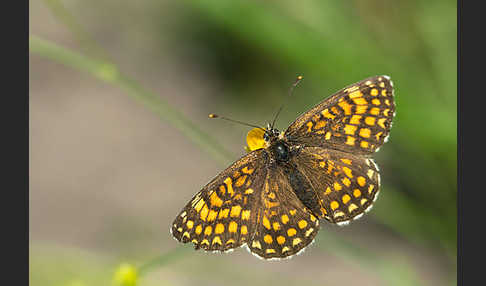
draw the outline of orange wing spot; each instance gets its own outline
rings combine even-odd
[[[221,210],[220,211],[218,217],[218,219],[227,218],[230,210],[228,209],[223,209]]]
[[[354,189],[353,194],[353,195],[357,198],[361,196],[361,191],[359,189]]]
[[[258,241],[253,241],[252,243],[252,247],[255,248],[262,249],[261,246],[260,242]]]
[[[339,191],[343,188],[342,187],[339,183],[335,182],[334,183],[334,187],[335,191]]]
[[[263,216],[263,218],[262,222],[265,228],[269,229],[269,230],[271,229],[271,225],[270,222],[266,216]]]
[[[331,132],[327,132],[325,135],[325,140],[329,140],[331,137]]]
[[[231,221],[228,226],[228,231],[232,233],[236,233],[238,225],[235,221]]]
[[[370,93],[372,96],[376,96],[380,93],[379,92],[376,88],[373,88],[370,92]]]
[[[379,86],[382,88],[386,87],[385,86],[384,82],[381,82],[379,84]],[[381,80],[381,76],[380,78],[380,82]],[[383,89],[382,92],[383,94]],[[386,91],[385,89],[384,91]]]
[[[365,123],[370,126],[374,126],[375,124],[376,118],[374,117],[366,117],[365,119]]]
[[[248,174],[252,174],[254,171],[254,169],[249,169],[246,165],[242,170],[243,173]]]
[[[351,105],[347,102],[345,101],[343,101],[337,104],[343,109],[345,115],[351,115],[352,111],[351,112],[352,106],[353,105]]]
[[[324,193],[326,194],[324,195],[328,195],[332,192],[331,191],[330,187],[327,187]]]
[[[360,202],[362,206],[363,205],[368,201],[366,198],[362,198]]]
[[[358,90],[357,90],[353,92],[352,91],[349,95],[349,98],[353,99],[355,98],[359,98],[363,96],[362,92]],[[356,89],[358,88],[357,86]]]
[[[313,121],[316,122],[320,119],[320,115],[318,114],[314,114],[312,118]]]
[[[329,113],[328,109],[326,109],[322,111],[321,114],[325,117],[331,119],[333,119],[337,116],[330,114],[332,113]]]
[[[316,217],[314,215],[310,214],[310,218],[312,222],[315,222],[316,221]]]
[[[221,195],[225,195],[226,193],[226,187],[225,189],[224,185],[220,185],[219,188]]]
[[[215,220],[218,214],[218,212],[211,209],[209,212],[208,216],[207,217],[207,221],[210,222]]]
[[[320,167],[323,168],[324,168],[326,164],[325,165],[325,161],[320,161],[319,164]]]
[[[361,137],[368,138],[371,136],[371,130],[367,128],[361,128],[359,132],[359,134]]]
[[[199,213],[202,208],[205,204],[205,201],[202,199],[200,199],[196,204],[194,208],[195,208],[195,210]]]
[[[276,197],[275,193],[272,192],[268,194],[268,197],[271,199],[275,199]]]
[[[218,223],[215,228],[214,232],[215,234],[219,234],[223,233],[225,228],[223,224],[219,223]]]
[[[246,185],[246,187],[249,187],[252,181],[252,180],[248,178]]]
[[[366,99],[362,98],[364,97],[360,97],[358,98],[354,98],[353,100],[356,105],[366,105],[367,103]]]
[[[359,105],[357,106],[356,107],[356,112],[354,113],[358,114],[362,114],[366,113],[368,106],[366,105]]]
[[[274,222],[273,225],[273,229],[276,231],[280,230],[280,224],[278,222]]]
[[[323,208],[321,206],[321,211],[323,216],[327,214],[327,211]]]
[[[366,179],[364,177],[360,176],[357,178],[357,180],[358,184],[363,187],[364,187],[366,183]]]
[[[368,193],[371,194],[374,188],[374,185],[372,184],[370,184],[368,189]]]
[[[338,211],[333,214],[334,218],[336,218],[341,217],[345,215],[344,212],[340,211]]]
[[[202,226],[200,225],[198,225],[197,227],[196,225],[195,232],[197,235],[201,234],[202,230]]]
[[[353,177],[351,169],[347,167],[342,167],[342,169],[346,176],[349,176],[347,177],[351,178]]]
[[[313,228],[309,228],[305,233],[305,236],[307,237],[315,230]]]
[[[390,102],[387,98],[385,101],[385,104],[388,106],[390,106]]]
[[[232,196],[234,195],[234,191],[232,185],[232,179],[229,177],[228,177],[224,180],[224,184],[225,183],[227,187],[228,193]]]
[[[342,196],[342,201],[345,205],[346,204],[350,201],[351,197],[347,194],[346,194]]]
[[[385,123],[387,119],[386,118],[382,118],[378,120],[378,125],[383,128],[386,129],[386,126],[383,124]]]
[[[354,135],[355,131],[357,130],[357,126],[353,125],[346,124],[343,130],[344,130],[345,134]]]
[[[247,175],[244,175],[244,176],[239,177],[235,183],[236,188],[237,187],[241,187],[245,182],[247,177]]]
[[[268,234],[264,236],[264,239],[265,243],[270,244],[274,241],[273,240],[272,237]]]
[[[210,200],[211,206],[221,207],[223,204],[223,200],[218,196],[216,192],[213,192],[210,197]]]
[[[294,238],[292,244],[294,246],[295,246],[302,242],[303,241],[299,238]]]
[[[231,208],[230,216],[233,217],[238,217],[240,214],[242,208],[240,207],[242,206],[236,205]]]
[[[369,142],[365,141],[361,141],[360,144],[361,147],[366,149],[367,148],[369,147]]]
[[[381,104],[380,100],[375,98],[375,99],[372,100],[372,103],[375,105],[380,105]]]
[[[241,176],[239,175],[241,175],[239,171],[235,171],[233,174],[233,178],[235,179],[239,177]]]
[[[226,241],[226,245],[233,244],[235,243],[235,240],[234,239],[230,239]]]
[[[351,136],[347,136],[347,139],[345,143],[348,145],[354,146],[355,142],[355,138]]]
[[[373,175],[374,175],[374,171],[371,169],[370,168],[367,172],[367,175],[371,180]]]
[[[376,116],[378,116],[380,113],[380,109],[376,107],[374,107],[370,109],[370,114]]]
[[[390,109],[386,109],[383,111],[383,115],[387,117],[389,116]]]
[[[211,235],[212,231],[212,226],[206,226],[205,231],[204,229],[204,234],[208,236]]]
[[[246,192],[243,193],[247,194],[251,194],[255,191],[254,190],[250,188],[244,191]]]
[[[194,224],[195,223],[191,220],[188,220],[186,224],[188,229],[192,229]]]
[[[307,131],[308,133],[312,131],[313,122],[310,121],[306,123],[307,128],[308,127]]]
[[[241,226],[240,232],[242,235],[246,235],[248,232],[247,226],[246,225],[242,225],[244,226]]]
[[[285,214],[281,216],[281,220],[283,224],[285,224],[289,221],[289,217]]]
[[[279,202],[273,202],[265,199],[264,202],[266,208],[269,209],[280,205]]]
[[[292,210],[289,211],[289,212],[292,216],[296,214],[297,211],[294,209]]]
[[[352,162],[350,159],[340,159],[342,162],[349,165],[353,163]]]
[[[358,209],[358,206],[356,204],[352,203],[348,208],[349,213],[351,213],[356,209]]]
[[[314,127],[315,130],[320,129],[325,126],[327,122],[323,120],[319,121],[318,121]]]
[[[307,221],[303,220],[300,220],[298,223],[299,228],[303,229],[304,228],[307,226]]]
[[[387,96],[387,92],[386,89],[384,89],[381,91],[381,95],[385,97]]]
[[[243,210],[241,215],[241,219],[244,220],[249,220],[251,211],[249,210]]]
[[[277,239],[277,243],[281,245],[282,245],[284,244],[286,239],[284,239],[286,238],[282,236],[278,236]]]
[[[201,242],[201,245],[205,244],[205,245],[209,246],[209,241],[207,239],[203,239]]]
[[[346,177],[342,179],[343,184],[348,187],[351,185],[351,181]]]
[[[287,231],[287,235],[290,237],[294,236],[294,234],[295,236],[297,232],[295,228],[289,228]]]
[[[353,115],[351,118],[349,123],[352,124],[354,124],[359,125],[360,123],[360,121],[362,117],[361,115]]]
[[[331,111],[335,114],[338,115],[340,113],[338,109],[335,107],[331,107]]]
[[[209,210],[207,206],[205,205],[207,204],[205,204],[202,209],[200,213],[200,218],[204,221],[206,221],[206,218],[209,212]]]
[[[271,249],[269,248],[264,251],[268,254],[272,253],[276,253],[275,249]]]
[[[339,208],[339,203],[336,201],[332,201],[330,204],[331,209],[334,210],[338,208]]]

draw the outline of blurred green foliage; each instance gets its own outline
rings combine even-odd
[[[412,242],[448,254],[453,272],[456,255],[456,237],[457,153],[456,149],[457,119],[457,42],[456,2],[435,0],[389,1],[385,0],[353,1],[279,1],[217,0],[187,1],[160,4],[159,9],[172,9],[174,17],[157,18],[157,2],[147,16],[150,24],[160,28],[160,46],[170,43],[175,56],[195,63],[223,84],[223,93],[213,95],[214,111],[223,110],[227,114],[248,114],[247,121],[262,123],[284,101],[288,102],[277,125],[282,129],[298,115],[341,88],[369,76],[383,74],[390,75],[394,83],[397,103],[397,112],[389,141],[375,157],[382,171],[384,194],[370,215],[376,221]],[[105,67],[112,67],[101,62],[91,72],[100,78],[119,85],[135,95],[162,117],[164,116],[205,151],[216,152],[206,145],[217,144],[203,132],[164,102],[160,103],[129,78],[110,72],[108,79]],[[102,54],[90,41],[74,22],[64,21],[87,49]],[[290,100],[286,98],[287,89],[299,73],[305,78]],[[396,273],[388,269],[389,265],[379,261],[375,263],[392,282]],[[404,285],[416,285],[415,277],[399,281]],[[66,11],[55,10],[56,1],[45,1],[51,4],[54,12],[66,16]],[[406,267],[395,267],[403,270],[403,277],[412,277]],[[221,151],[220,162],[230,157],[226,151]],[[96,75],[97,68],[106,73]],[[30,266],[43,264],[33,261]],[[99,5],[108,5],[106,0]]]

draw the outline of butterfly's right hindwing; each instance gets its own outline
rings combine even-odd
[[[184,243],[192,242],[197,250],[201,248],[208,251],[226,251],[242,245],[249,240],[254,231],[258,202],[266,172],[265,166],[266,156],[264,149],[260,149],[245,155],[220,174],[195,195],[193,199],[187,204],[174,221],[171,228],[172,235],[179,241]]]

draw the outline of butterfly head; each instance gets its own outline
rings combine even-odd
[[[260,128],[255,128],[249,131],[247,135],[247,150],[252,151],[263,148],[268,148],[271,144],[283,136],[280,131],[274,128],[271,128],[269,124],[266,129]]]

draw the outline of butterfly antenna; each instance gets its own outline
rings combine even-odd
[[[239,124],[252,127],[258,128],[264,130],[262,131],[266,131],[266,129],[257,125],[252,124],[236,120],[221,116],[212,113],[207,116],[210,118],[216,118],[228,121]]]
[[[303,76],[299,75],[296,80],[292,85],[289,90],[288,95],[290,97],[292,95],[293,91],[297,85],[298,85],[303,78]],[[271,126],[271,128],[272,130],[278,117],[284,106],[284,104],[282,104],[278,110],[273,120]]]

